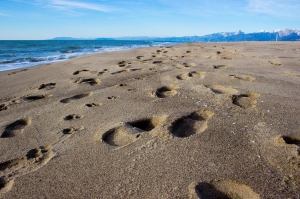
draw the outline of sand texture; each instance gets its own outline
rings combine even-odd
[[[164,47],[156,47],[89,55],[66,61],[11,71],[0,72],[0,198],[102,198],[106,199],[127,198],[172,199],[176,198],[191,199],[239,199],[300,198],[300,42],[276,42],[278,43],[251,42],[247,43],[195,43]]]

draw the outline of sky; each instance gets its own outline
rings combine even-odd
[[[15,40],[48,39],[56,37],[95,38],[104,37],[113,38],[125,36],[150,36],[159,37],[203,35],[220,32],[232,32],[240,30],[247,33],[264,30],[268,31],[287,28],[296,29],[300,29],[300,0],[0,0],[0,40]]]

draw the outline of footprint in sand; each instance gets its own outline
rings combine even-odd
[[[196,71],[190,71],[192,72],[182,74],[175,77],[180,80],[185,80],[191,78],[197,78],[204,79],[205,75],[206,72]]]
[[[90,104],[85,104],[85,106],[90,108],[95,107],[101,106],[101,104],[99,103],[88,103]]]
[[[173,122],[169,128],[170,133],[177,137],[181,138],[188,137],[192,135],[204,132],[208,127],[208,121],[214,114],[215,113],[209,110],[200,110],[192,113],[186,116],[181,117],[177,119]]]
[[[20,72],[27,71],[29,69],[21,69],[23,70],[15,71],[14,72],[7,74],[9,75],[16,74]]]
[[[63,103],[70,103],[71,101],[80,99],[91,96],[93,94],[90,92],[88,93],[87,93],[76,95],[72,97],[63,99],[59,102]]]
[[[278,140],[279,143],[285,144],[293,146],[295,146],[297,151],[297,155],[300,156],[300,136],[281,136]]]
[[[129,72],[129,70],[125,69],[127,70],[122,70],[111,73],[113,75],[122,73],[127,72]]]
[[[54,89],[56,85],[56,83],[49,83],[45,84],[41,84],[38,89],[39,90],[47,90]]]
[[[29,126],[31,123],[31,119],[29,118],[25,118],[27,119],[21,119],[14,122],[10,124],[6,127],[4,132],[2,133],[1,137],[4,138],[13,137],[21,135],[23,132],[25,127]]]
[[[248,94],[232,95],[231,100],[232,98],[232,103],[242,108],[246,108],[244,109],[250,108],[255,106],[257,102],[256,99],[257,98],[261,95],[257,93],[246,93]]]
[[[238,75],[230,75],[231,78],[232,76],[232,78],[241,80],[246,81],[250,81],[250,82],[255,80],[255,78],[250,76],[245,75],[241,75],[237,74]]]
[[[42,146],[31,150],[27,152],[26,156],[19,158],[0,163],[0,197],[1,197],[11,189],[13,185],[15,177],[16,178],[22,176],[25,174],[35,171],[47,164],[54,156],[54,154],[52,150],[52,146]]]
[[[155,96],[159,98],[165,98],[173,96],[177,94],[177,90],[175,90],[179,88],[176,86],[164,86],[159,88],[158,88],[155,93],[152,94],[152,96]]]
[[[216,69],[227,68],[229,66],[225,65],[213,65],[213,68]]]
[[[131,122],[122,123],[122,124],[115,128],[111,129],[103,134],[102,136],[102,140],[106,143],[112,146],[120,147],[125,146],[136,141],[140,136],[140,134],[151,131],[156,127],[160,125],[163,121],[165,121],[166,116],[154,116],[154,117],[138,120]]]
[[[211,91],[217,94],[234,94],[238,92],[239,91],[233,88],[227,87],[226,87],[219,85],[206,85],[207,88],[210,88]]]
[[[184,67],[195,67],[196,65],[196,63],[192,62],[185,62],[187,63],[183,63]]]
[[[139,60],[143,58],[145,56],[137,56],[136,58]]]
[[[268,61],[268,63],[274,66],[281,66],[281,63],[278,61]]]
[[[260,198],[259,194],[255,193],[249,186],[242,184],[229,180],[215,180],[208,183],[206,182],[200,182],[198,183],[194,182],[189,185],[188,189],[188,193],[189,199],[258,199]]]
[[[3,111],[8,109],[9,107],[9,105],[5,104],[0,104],[0,111]]]
[[[72,127],[64,129],[63,129],[62,133],[63,131],[63,134],[72,134],[76,132],[82,131],[84,128],[85,127],[82,126],[78,127]]]
[[[117,63],[119,67],[124,67],[132,65],[131,64],[131,62],[125,61],[121,61]]]
[[[79,78],[75,80],[74,83],[80,84],[87,83],[91,85],[91,86],[95,85],[99,85],[101,81],[99,80],[101,79],[95,78]]]
[[[72,114],[68,115],[63,119],[69,121],[76,119],[79,119],[83,117],[82,115]]]
[[[24,96],[24,100],[29,101],[34,101],[47,98],[51,97],[53,95],[33,95],[25,97]]]
[[[117,96],[109,96],[111,97],[107,97],[107,99],[112,100],[114,100],[118,98]]]
[[[108,69],[104,69],[104,70],[99,72],[97,75],[98,76],[100,76],[106,73],[107,71],[108,73]]]
[[[84,74],[94,74],[98,72],[96,71],[90,71],[86,69],[82,69],[84,70],[78,70],[73,73],[73,75]]]

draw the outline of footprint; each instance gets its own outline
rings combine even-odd
[[[83,98],[88,97],[92,95],[92,92],[88,92],[90,93],[87,93],[76,95],[72,97],[63,99],[59,102],[63,103],[69,103],[74,100],[77,100]]]
[[[215,113],[209,110],[200,110],[194,112],[189,115],[181,117],[173,122],[169,128],[171,134],[172,134],[176,137],[182,138],[191,136],[192,135],[204,132],[208,127],[207,122],[214,114]]]
[[[57,83],[49,83],[47,84],[41,84],[38,89],[39,90],[45,89],[48,90],[55,88],[56,84]]]
[[[14,72],[7,74],[9,75],[16,74],[20,72],[27,71],[29,69],[23,69],[19,71],[14,71]]]
[[[250,81],[250,82],[255,80],[255,78],[250,76],[244,75],[240,75],[236,74],[238,75],[229,75],[232,77],[236,79],[238,79],[246,81]]]
[[[215,69],[226,68],[229,66],[225,65],[213,65],[214,70]]]
[[[31,119],[29,118],[25,118],[27,119],[21,119],[14,122],[10,124],[6,127],[4,132],[3,132],[1,136],[2,138],[13,137],[21,135],[23,132],[25,127],[29,126],[31,123]]]
[[[29,101],[34,101],[42,99],[51,97],[53,95],[31,95],[33,96],[28,96],[24,98],[24,100]]]
[[[246,94],[234,95],[230,98],[232,98],[232,103],[236,105],[241,107],[242,108],[246,108],[244,109],[250,108],[255,106],[257,102],[256,99],[257,98],[260,96],[258,93],[248,93]]]
[[[183,74],[176,76],[177,79],[181,80],[185,80],[193,77],[203,79],[205,76],[205,72],[195,71],[191,71],[191,72]]]
[[[159,98],[164,98],[173,96],[177,94],[177,90],[175,90],[179,88],[176,86],[164,86],[159,88],[158,88],[155,93],[155,97],[156,96]]]
[[[99,85],[101,81],[99,80],[101,79],[95,78],[79,78],[73,82],[78,84],[87,83],[91,85],[92,86],[97,84],[98,85]]]
[[[64,118],[64,120],[68,120],[69,121],[70,120],[79,119],[83,117],[82,115],[72,114],[69,115]]]
[[[189,199],[198,199],[196,198],[205,199],[258,199],[260,198],[259,194],[258,194],[252,190],[249,186],[228,180],[215,180],[208,183],[204,182],[196,183],[195,182],[190,184],[188,188],[189,192],[188,197],[189,195]]]
[[[196,63],[192,62],[187,62],[182,64],[186,67],[195,67],[196,65]]]
[[[268,61],[268,63],[274,66],[281,66],[281,63],[278,61]]]
[[[123,61],[119,61],[121,62],[118,62],[119,67],[123,67],[131,65],[131,62]]]
[[[10,191],[14,183],[14,178],[7,180],[4,178],[0,178],[0,198],[3,198],[4,194],[5,194]]]
[[[104,70],[99,72],[97,76],[100,76],[104,74],[108,71],[108,69],[104,69]]]
[[[137,56],[136,58],[139,60],[145,56]]]
[[[31,150],[27,152],[26,156],[19,158],[0,163],[0,197],[1,197],[12,188],[14,181],[15,178],[18,177],[23,176],[23,175],[37,170],[47,164],[54,156],[54,154],[52,150],[53,146],[42,146]]]
[[[118,71],[111,73],[112,75],[117,74],[123,73],[124,72],[128,72],[128,70],[121,70],[119,71]]]
[[[226,87],[219,85],[206,85],[207,88],[210,88],[212,92],[219,94],[234,94],[238,92],[239,91],[233,88],[227,87]]]
[[[85,128],[82,126],[78,127],[72,127],[64,129],[63,130],[63,134],[72,134],[79,131],[83,130]]]
[[[163,62],[161,60],[157,60],[152,62],[154,64],[161,64]]]
[[[139,137],[141,133],[149,132],[158,126],[164,121],[166,117],[164,116],[153,116],[155,117],[143,119],[125,123],[123,123],[119,126],[115,128],[111,129],[103,134],[102,139],[104,142],[110,145],[119,147],[124,146],[125,146],[136,141]]]
[[[85,104],[85,106],[89,107],[89,108],[98,106],[102,105],[99,103],[88,103],[90,104]]]
[[[3,111],[8,109],[9,107],[9,106],[5,104],[1,104],[0,107],[0,111]]]
[[[73,73],[73,75],[76,75],[84,73],[84,74],[88,73],[89,74],[94,74],[98,72],[96,71],[90,71],[86,69],[82,69],[84,70],[78,70]]]
[[[291,145],[293,145],[297,146],[297,155],[300,156],[300,137],[290,136],[283,136],[279,138],[278,141],[280,143]]]
[[[106,99],[113,100],[119,98],[116,96],[111,96]]]

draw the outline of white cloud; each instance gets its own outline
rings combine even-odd
[[[109,7],[96,4],[82,2],[78,1],[62,0],[51,0],[47,2],[46,2],[48,6],[50,6],[54,8],[58,8],[71,9],[71,10],[76,9],[86,9],[98,11],[103,12],[108,12],[112,9]]]
[[[283,0],[248,0],[248,7],[249,11],[259,13],[271,15],[282,16],[288,16],[295,15],[295,17],[299,15],[298,14],[300,7],[300,1],[298,0],[287,0],[281,1]]]

